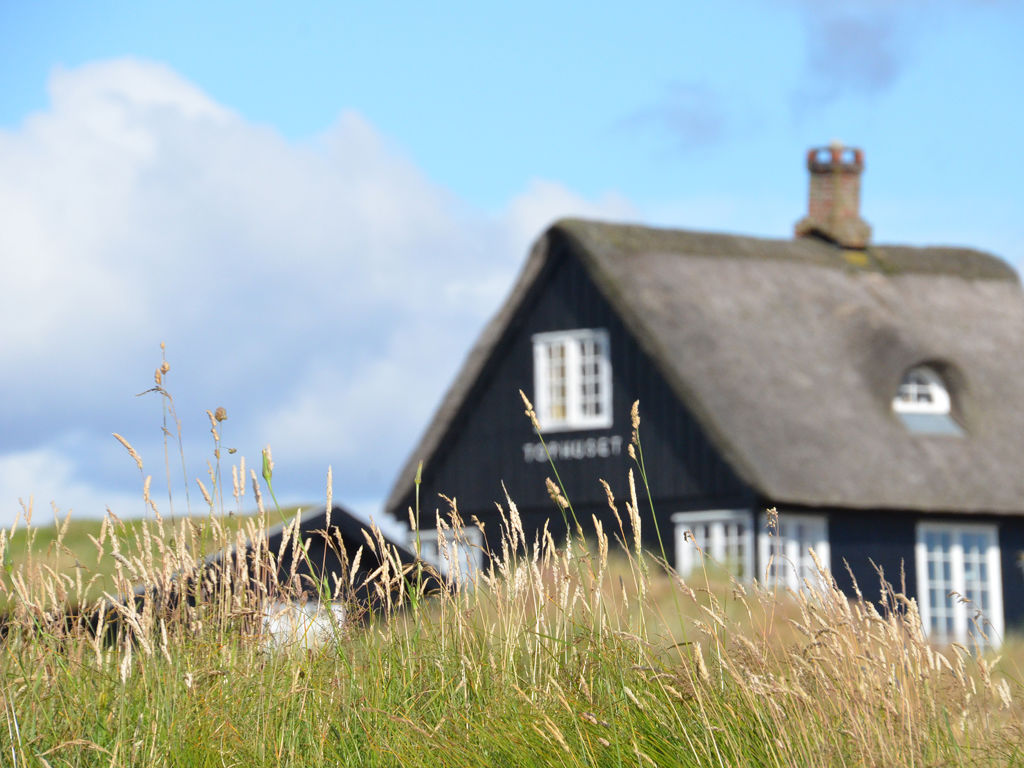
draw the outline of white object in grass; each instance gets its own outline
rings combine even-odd
[[[287,648],[296,647],[308,649],[320,647],[337,637],[346,618],[345,608],[339,603],[323,603],[311,600],[303,603],[276,601],[268,605],[264,612],[263,625],[264,645],[269,648]]]

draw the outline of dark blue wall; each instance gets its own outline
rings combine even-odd
[[[1024,634],[1024,569],[1024,518],[1003,518],[998,520],[1000,528],[999,537],[1001,552],[1001,566],[1004,588],[1003,592],[1004,610],[1007,630]]]
[[[847,594],[853,594],[854,578],[866,599],[877,604],[881,598],[881,578],[900,591],[905,583],[907,594],[917,594],[914,552],[917,519],[912,515],[902,512],[846,510],[830,510],[828,514],[832,572],[840,588]]]

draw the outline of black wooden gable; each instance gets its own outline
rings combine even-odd
[[[423,527],[432,526],[434,510],[447,507],[438,494],[456,498],[464,519],[474,515],[484,523],[490,544],[495,545],[498,525],[495,503],[505,504],[502,485],[517,505],[527,529],[539,529],[548,518],[554,530],[562,529],[562,518],[546,492],[545,479],[554,475],[525,411],[519,391],[534,399],[534,334],[581,329],[604,329],[608,335],[612,377],[611,427],[551,432],[544,436],[560,476],[579,517],[588,524],[592,513],[611,524],[606,497],[598,479],[607,480],[619,500],[627,495],[627,472],[633,465],[626,452],[631,436],[630,408],[639,399],[642,421],[640,432],[652,497],[667,548],[671,514],[683,510],[752,505],[754,495],[720,456],[684,404],[672,392],[658,368],[640,346],[582,265],[574,242],[554,229],[549,235],[548,256],[532,284],[506,316],[496,340],[442,431],[421,453],[414,453],[389,502],[388,511],[404,520],[414,501],[413,477],[419,460],[424,461],[420,493]],[[647,516],[644,533],[649,543],[654,543],[654,527]]]

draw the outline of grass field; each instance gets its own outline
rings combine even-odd
[[[18,525],[8,532],[4,554],[5,569],[10,575],[16,572],[28,575],[29,582],[40,582],[60,574],[67,590],[67,600],[73,603],[88,602],[116,589],[117,562],[112,555],[114,540],[106,540],[109,535],[116,535],[117,543],[126,542],[131,550],[140,550],[148,538],[151,542],[159,534],[157,529],[163,527],[162,540],[165,547],[171,546],[184,527],[190,545],[198,554],[218,551],[218,540],[227,537],[234,541],[239,533],[245,533],[246,525],[258,522],[258,512],[249,514],[195,515],[169,520],[161,526],[152,519],[131,518],[123,520],[110,516],[106,519],[67,519],[60,523],[43,526]],[[271,519],[291,519],[299,509],[287,506]]]
[[[227,587],[193,610],[163,611],[153,603],[126,619],[108,642],[54,621],[46,606],[61,591],[43,571],[25,592],[14,585],[34,558],[20,559],[2,581],[14,618],[0,660],[4,717],[0,729],[0,763],[18,766],[637,765],[914,766],[1023,764],[1019,676],[1005,664],[962,648],[932,649],[922,636],[915,605],[893,594],[891,614],[842,596],[826,583],[793,596],[730,582],[713,569],[686,582],[634,547],[619,548],[600,528],[592,533],[593,550],[578,539],[525,546],[512,503],[506,503],[509,557],[476,576],[467,587],[431,597],[415,594],[415,573],[398,574],[415,598],[401,612],[336,627],[333,639],[321,646],[268,649],[247,617],[267,596]],[[151,522],[132,522],[117,538],[120,556],[108,577],[123,589],[139,574],[160,583],[170,562],[179,572],[195,554],[173,550],[182,537],[172,531],[161,548]],[[642,519],[633,499],[624,505],[618,538],[629,543]],[[82,552],[41,529],[34,536],[35,546]],[[114,558],[86,536],[92,559]],[[221,543],[231,543],[239,529],[220,524]],[[120,559],[151,571],[132,575]],[[179,533],[196,524],[181,519]]]
[[[239,517],[213,510],[200,518],[70,524],[58,529],[0,531],[0,599],[8,611],[0,661],[0,766],[61,766],[487,766],[1024,766],[1021,652],[1017,638],[1002,645],[1003,658],[959,646],[935,649],[925,639],[915,603],[890,591],[884,604],[848,598],[836,590],[827,571],[797,595],[732,581],[713,564],[684,580],[638,544],[646,516],[635,495],[611,502],[620,524],[605,531],[597,521],[567,540],[526,541],[513,500],[503,500],[505,554],[449,591],[425,595],[420,573],[384,550],[377,590],[401,598],[392,610],[359,615],[359,606],[349,605],[345,624],[332,623],[326,643],[269,646],[258,619],[268,602],[291,598],[290,584],[271,579],[255,588],[251,562],[237,558],[214,583],[203,569],[204,555],[261,537],[267,512]],[[68,621],[61,607],[75,601],[103,608],[100,628]],[[196,604],[164,597],[186,583],[205,585]],[[139,583],[154,587],[144,604],[114,602]],[[345,600],[355,585],[348,583],[335,598]],[[633,443],[643,468],[635,419]],[[555,504],[568,504],[554,487]]]

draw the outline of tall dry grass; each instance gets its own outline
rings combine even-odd
[[[90,593],[77,567],[65,572],[31,557],[3,571],[0,594],[8,607],[0,664],[0,764],[19,766],[635,765],[736,766],[910,766],[1022,764],[1020,680],[998,660],[959,646],[937,649],[928,643],[914,602],[888,588],[883,605],[841,594],[825,568],[797,594],[732,581],[709,561],[701,572],[682,577],[639,544],[646,516],[631,476],[629,499],[608,499],[618,525],[575,520],[568,537],[527,536],[512,498],[500,501],[501,543],[482,570],[460,575],[461,559],[452,559],[450,589],[428,594],[417,586],[440,576],[423,565],[404,567],[379,533],[367,535],[365,549],[389,565],[372,575],[370,591],[405,607],[358,615],[356,570],[311,586],[313,596],[347,603],[345,620],[316,648],[302,642],[269,647],[261,617],[269,602],[293,600],[302,586],[277,573],[283,550],[260,548],[268,525],[262,490],[272,490],[269,456],[262,481],[249,470],[258,514],[232,528],[215,492],[203,493],[211,512],[200,519],[163,520],[157,511],[130,535],[111,515],[94,541],[97,561],[109,564],[114,587],[68,611],[70,597]],[[454,502],[431,520],[448,540],[470,545]],[[576,518],[561,486],[553,482],[554,513]],[[0,532],[0,560],[12,539],[14,529]],[[640,463],[639,417],[634,415],[634,447]],[[211,571],[209,552],[228,552]]]

